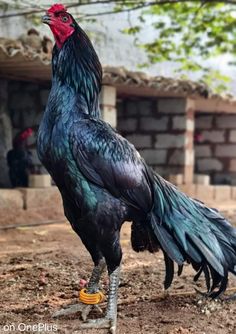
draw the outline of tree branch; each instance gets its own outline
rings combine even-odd
[[[152,1],[146,4],[142,2],[142,4],[129,8],[124,8],[119,10],[105,11],[106,12],[93,13],[85,14],[81,16],[82,18],[99,16],[113,14],[121,13],[126,12],[130,12],[145,8],[154,6],[155,5],[159,5],[170,4],[194,2],[197,4],[198,3],[203,6],[206,3],[214,3],[214,2],[218,3],[223,1],[201,0],[160,0],[158,1]],[[137,4],[137,2],[132,2],[132,4]],[[236,0],[235,0],[234,4],[236,5]],[[228,0],[224,1],[222,2],[228,2],[226,1]],[[127,5],[127,1],[125,4]]]
[[[51,5],[51,4],[48,5],[38,6],[34,4],[31,5],[36,9],[25,10],[20,12],[12,13],[7,13],[0,15],[0,19],[5,18],[15,17],[20,16],[26,16],[28,15],[42,13],[46,11]],[[115,4],[121,2],[123,5],[124,1],[108,0],[99,0],[101,1],[83,3],[79,2],[73,3],[69,3],[65,6],[68,8],[80,7],[85,6],[93,5],[108,4],[114,3]],[[36,8],[34,7],[38,7],[39,8]]]
[[[156,5],[172,4],[181,3],[195,3],[204,4],[209,3],[213,4],[222,3],[227,4],[236,5],[236,0],[218,0],[220,1],[214,0],[156,0],[158,1],[153,1],[146,3],[143,0],[139,5],[129,8],[125,8],[118,10],[107,11],[98,13],[84,14],[83,17],[99,16],[104,15],[114,14],[124,12],[129,12],[144,8],[150,7]],[[133,5],[137,4],[137,1],[127,1],[125,0],[121,1],[107,0],[103,0],[105,1],[100,1],[84,3],[71,3],[67,5],[67,8],[72,8],[86,6],[90,5],[111,4],[113,3],[114,5],[118,4],[123,5]],[[46,6],[45,5],[45,9],[41,7],[38,9],[29,10],[15,13],[7,13],[0,15],[0,19],[14,17],[31,15],[32,14],[38,14],[43,12],[47,10],[50,5]]]

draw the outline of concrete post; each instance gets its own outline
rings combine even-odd
[[[186,138],[185,147],[185,151],[184,172],[184,182],[185,184],[189,184],[194,182],[194,116],[195,104],[194,100],[188,99],[186,101],[186,127],[185,134]]]
[[[6,159],[7,153],[12,147],[12,126],[11,122],[10,117],[7,111],[8,93],[8,82],[5,80],[0,79],[0,187],[9,187],[10,183],[8,173],[8,168]]]
[[[104,85],[101,92],[100,99],[100,106],[103,120],[111,125],[111,126],[115,128],[117,124],[117,119],[116,100],[116,88],[112,86],[108,86]]]
[[[167,154],[166,169],[172,169],[177,171],[171,173],[171,177],[174,182],[172,173],[176,175],[181,174],[183,175],[183,183],[188,185],[193,183],[194,167],[194,144],[193,140],[194,132],[194,113],[195,107],[194,100],[185,98],[159,98],[157,101],[157,109],[162,118],[168,117],[168,122],[166,122],[166,127],[160,128],[162,132],[158,134],[158,128],[157,131],[155,147],[160,150],[165,150]]]

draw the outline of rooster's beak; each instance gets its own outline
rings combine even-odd
[[[51,19],[49,15],[47,14],[43,16],[42,17],[41,19],[43,23],[50,24],[51,23]]]

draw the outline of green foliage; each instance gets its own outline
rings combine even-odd
[[[213,89],[216,93],[220,93],[225,92],[228,90],[228,85],[231,81],[231,79],[227,76],[226,76],[219,72],[219,71],[207,68],[203,68],[203,73],[201,81],[205,83]]]
[[[27,19],[31,21],[35,26],[40,26],[42,23],[41,16],[40,16],[37,14],[29,14],[28,16],[27,14]]]
[[[230,80],[219,72],[206,66],[206,61],[224,54],[236,56],[236,0],[227,0],[223,1],[209,0],[101,0],[79,0],[71,3],[73,7],[80,6],[86,3],[96,7],[95,3],[106,4],[113,4],[113,10],[106,6],[104,12],[108,14],[122,12],[131,12],[139,9],[139,22],[123,30],[124,33],[135,36],[135,44],[142,48],[146,51],[149,60],[144,64],[140,64],[140,69],[153,63],[168,61],[175,62],[178,66],[176,71],[180,76],[189,72],[202,73],[201,79],[212,86],[218,91],[226,90]],[[10,6],[0,2],[0,8],[6,11],[12,8],[19,9],[21,6],[21,0],[13,0]],[[147,26],[151,26],[156,31],[156,37],[152,40],[142,32]],[[35,12],[27,16],[36,25],[40,23],[39,14]],[[98,18],[101,13],[93,15],[85,15],[80,20],[84,19],[91,22]],[[145,36],[145,42],[141,41],[140,36]],[[230,65],[235,66],[236,61],[231,61]],[[32,2],[34,8],[38,8],[36,4]],[[29,5],[31,0],[26,0]]]
[[[132,34],[142,33],[142,30],[145,26],[143,22],[149,23],[156,31],[156,39],[143,43],[139,42],[139,46],[147,52],[149,62],[153,63],[165,61],[171,61],[179,64],[178,72],[199,72],[203,73],[202,80],[209,84],[214,83],[216,91],[225,90],[230,79],[216,71],[203,66],[207,60],[223,54],[236,55],[236,2],[230,1],[169,1],[169,3],[160,0],[152,2],[162,2],[162,4],[150,5],[150,1],[142,1],[143,5],[144,9],[139,17],[140,24],[124,30],[125,33]],[[128,5],[123,0],[123,8],[130,9],[131,3]],[[131,5],[135,8],[139,2],[136,2]]]

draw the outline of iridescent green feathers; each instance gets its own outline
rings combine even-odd
[[[186,261],[192,264],[193,268],[199,272],[195,277],[196,281],[202,272],[205,274],[206,281],[208,289],[208,293],[211,297],[215,297],[225,290],[228,278],[228,272],[236,273],[236,229],[231,226],[216,210],[208,208],[200,202],[192,199],[181,192],[175,187],[160,177],[155,174],[154,206],[151,224],[153,230],[161,247],[168,259],[166,259],[167,270],[166,287],[171,284],[173,277],[173,266],[172,261],[176,262],[180,267]],[[217,286],[218,291],[214,291]]]
[[[67,39],[61,50],[55,44],[53,51],[52,67],[53,73],[53,79],[62,85],[67,85],[69,90],[74,90],[75,95],[82,97],[87,102],[84,110],[93,117],[100,118],[99,99],[99,95],[102,83],[102,68],[99,59],[87,35],[78,25],[74,20],[75,31],[70,38]]]

